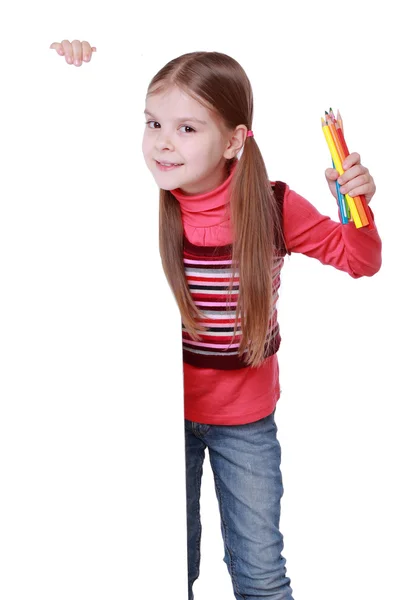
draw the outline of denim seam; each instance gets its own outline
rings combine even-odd
[[[244,600],[248,597],[241,594],[238,589],[238,585],[237,581],[235,564],[233,555],[228,545],[227,538],[227,532],[228,528],[224,518],[224,515],[221,489],[219,483],[219,478],[214,471],[216,491],[219,499],[221,516],[221,520],[223,527],[223,532],[224,542],[229,555],[231,572],[232,582],[234,587],[235,593],[239,595]]]
[[[195,564],[197,576],[199,578],[200,570],[200,559],[201,537],[201,532],[200,509],[200,499],[201,479],[200,475],[202,471],[202,463],[200,462],[199,466],[196,471],[196,484],[197,488],[196,492],[197,496],[198,521],[198,531],[196,543],[197,557],[196,555]]]

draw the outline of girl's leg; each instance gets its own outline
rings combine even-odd
[[[273,414],[259,421],[245,425],[233,426],[211,426],[204,439],[209,449],[210,459],[221,516],[221,527],[225,548],[225,560],[232,580],[236,600],[293,600],[290,580],[286,575],[285,560],[281,553],[283,549],[283,537],[279,530],[280,514],[280,503],[283,492],[282,478],[280,469],[281,449],[276,436],[277,430]]]
[[[185,439],[186,461],[186,492],[187,514],[187,547],[188,569],[188,600],[194,599],[192,588],[194,581],[199,577],[200,559],[200,546],[201,532],[200,509],[200,490],[206,444],[201,440],[201,428],[205,426],[185,420]]]

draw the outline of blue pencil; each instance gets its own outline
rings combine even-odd
[[[346,214],[345,201],[345,199],[343,195],[340,191],[340,186],[337,180],[336,181],[336,187],[339,210],[340,210],[341,221],[344,225],[348,223],[348,218]],[[332,158],[332,163],[334,169],[336,167]]]

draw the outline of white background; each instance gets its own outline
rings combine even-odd
[[[337,209],[323,176],[331,161],[319,123],[325,110],[340,108],[349,150],[358,152],[376,180],[377,192],[371,204],[383,243],[383,266],[376,276],[357,280],[307,257],[293,254],[285,263],[279,304],[282,344],[279,352],[282,393],[276,413],[284,484],[281,524],[285,542],[284,553],[296,600],[394,599],[399,557],[398,430],[398,254],[398,152],[398,34],[389,3],[337,2],[331,6],[308,2],[150,3],[14,2],[0,13],[1,108],[0,177],[0,593],[1,600],[187,598],[182,374],[179,313],[163,276],[158,253],[158,191],[140,155],[145,92],[151,78],[170,58],[194,50],[217,50],[236,57],[252,81],[255,100],[254,131],[271,179],[281,179],[337,221]],[[225,563],[212,475],[206,456],[201,502],[203,528],[201,576],[194,588],[196,600],[232,600],[232,587]],[[48,46],[63,39],[87,40],[98,49],[90,64],[70,66]]]

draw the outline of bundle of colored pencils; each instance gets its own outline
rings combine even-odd
[[[344,170],[342,164],[349,153],[343,134],[343,123],[338,110],[336,119],[331,107],[329,113],[325,110],[325,119],[321,118],[323,132],[329,148],[331,155],[333,167],[339,172],[339,176],[343,174]],[[343,195],[340,191],[340,186],[336,180],[337,199],[340,213],[341,222],[346,224],[350,221],[354,222],[357,229],[366,226],[370,229],[375,229],[372,217],[364,195],[356,196],[352,197],[347,194]]]

